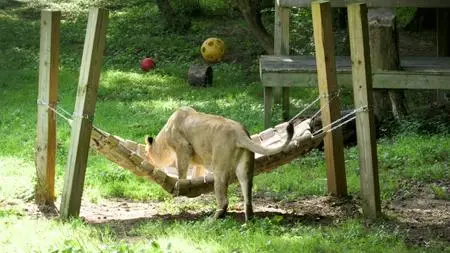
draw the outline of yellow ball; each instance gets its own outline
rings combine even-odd
[[[221,39],[215,38],[208,38],[208,39],[204,41],[201,47],[201,53],[205,61],[210,62],[217,62],[221,61],[225,51],[225,47],[224,43]]]

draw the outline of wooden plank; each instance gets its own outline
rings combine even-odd
[[[335,55],[334,54],[334,38],[332,29],[331,6],[329,2],[316,2],[312,4],[312,14],[315,46],[319,92],[323,96],[320,100],[322,110],[321,115],[323,127],[340,118],[340,105],[339,98],[334,96],[337,92],[338,88],[337,83]],[[328,192],[334,195],[342,196],[347,194],[346,180],[343,147],[343,138],[342,131],[340,128],[326,134],[324,138],[324,143],[325,157],[327,168],[327,176]]]
[[[108,18],[108,10],[96,8],[91,8],[89,12],[89,16],[83,53],[81,65],[77,96],[74,112],[74,118],[72,123],[71,140],[71,144],[68,157],[68,168],[65,174],[65,179],[60,211],[61,217],[66,218],[72,216],[78,216],[80,208],[89,149],[89,146],[96,101],[98,85],[103,58],[106,34],[106,29]]]
[[[260,58],[260,73],[271,72],[311,72],[316,73],[316,62],[314,56],[282,56],[262,55]],[[439,73],[450,73],[450,57],[416,57],[401,57],[400,62],[401,68],[407,72],[415,72],[420,73],[424,72]],[[351,73],[351,62],[350,57],[344,56],[336,56],[336,68],[338,73],[345,72]]]
[[[450,8],[444,8],[442,9],[437,9],[437,34],[436,32],[437,38],[437,56],[450,56],[450,30],[449,26],[450,22]]]
[[[378,89],[424,89],[422,90],[435,89],[450,90],[450,74],[436,74],[427,72],[419,73],[414,73],[402,71],[388,71],[390,72],[372,73],[373,79],[373,88]],[[314,73],[272,73],[268,72],[263,74],[261,78],[263,87],[272,87],[283,84],[290,87],[311,88],[317,88],[317,75]],[[350,87],[352,84],[352,77],[351,73],[338,73],[337,79],[340,87]]]
[[[332,7],[346,7],[347,4],[359,2],[362,3],[366,3],[368,7],[384,7],[388,8],[399,7],[412,7],[433,8],[437,8],[450,7],[450,1],[446,0],[364,0],[330,0]],[[314,0],[278,0],[281,7],[309,7]]]
[[[42,10],[41,15],[40,50],[39,79],[37,125],[36,167],[37,179],[35,199],[37,204],[53,204],[55,199],[55,171],[56,149],[56,117],[55,112],[49,109],[48,106],[56,108],[57,102],[58,74],[60,41],[60,25],[61,11]]]
[[[273,96],[273,88],[271,87],[264,87],[264,128],[266,129],[271,127],[272,125],[272,116]]]
[[[352,4],[348,6],[348,17],[350,44],[352,63],[354,102],[356,109],[366,107],[366,110],[357,113],[356,121],[357,135],[357,140],[359,152],[360,168],[360,183],[363,212],[366,217],[376,217],[380,215],[381,210],[380,201],[378,171],[377,151],[376,146],[374,117],[373,110],[372,82],[369,43],[367,12],[367,8],[365,4]]]
[[[373,88],[382,89],[450,89],[450,57],[406,57],[401,60],[402,71],[376,71],[372,73],[373,77]],[[260,63],[260,67],[261,79],[263,86],[272,86],[306,87],[317,88],[317,79],[315,61],[312,57],[298,56],[279,57],[269,56],[261,56]],[[349,57],[336,57],[336,61],[338,78],[338,85],[345,87],[352,85],[351,72],[351,65]]]

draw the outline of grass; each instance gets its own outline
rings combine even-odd
[[[345,222],[324,227],[307,225],[301,223],[287,224],[281,219],[261,219],[244,225],[234,220],[228,219],[217,221],[163,221],[141,222],[128,227],[126,232],[121,232],[113,226],[91,226],[77,220],[66,222],[53,221],[21,217],[20,213],[0,211],[0,217],[2,221],[0,225],[0,243],[4,252],[16,252],[26,249],[27,252],[279,252],[280,248],[288,252],[382,252],[416,252],[405,247],[401,240],[403,236],[396,230],[388,232],[381,226],[373,229],[372,233],[367,233],[366,228],[357,220],[349,220]],[[37,232],[41,237],[34,236]]]
[[[263,50],[252,37],[247,35],[245,23],[240,16],[228,10],[221,1],[202,0],[203,16],[194,18],[191,29],[185,33],[172,33],[165,31],[155,5],[147,1],[32,1],[0,1],[0,105],[0,179],[0,247],[3,252],[278,252],[282,249],[287,252],[439,252],[449,248],[444,244],[431,242],[428,248],[407,245],[403,234],[396,224],[383,220],[368,225],[358,217],[324,223],[293,221],[276,214],[244,224],[231,217],[220,221],[210,221],[206,215],[193,218],[160,218],[99,226],[86,223],[78,219],[67,221],[35,217],[12,203],[17,200],[28,202],[32,200],[35,175],[36,108],[39,41],[39,7],[63,8],[63,18],[61,29],[61,60],[58,97],[59,105],[71,113],[74,103],[86,22],[86,6],[94,3],[107,6],[111,10],[105,58],[97,101],[95,126],[127,139],[141,142],[146,134],[155,135],[175,108],[184,105],[190,105],[202,111],[221,115],[240,121],[253,133],[263,131],[263,96],[258,74],[257,57]],[[386,202],[397,196],[398,192],[417,182],[430,186],[438,199],[449,199],[448,187],[440,181],[449,177],[450,138],[447,121],[439,121],[435,132],[426,134],[427,122],[409,121],[390,131],[396,134],[379,140],[378,147],[382,201]],[[186,207],[177,203],[158,186],[134,176],[91,150],[86,176],[83,200],[95,202],[118,197],[138,201],[156,201],[164,204],[169,213],[182,213],[184,209],[212,209],[213,202],[205,207],[198,201]],[[326,194],[326,171],[322,152],[315,150],[305,157],[255,178],[254,196],[286,201]],[[227,57],[224,62],[214,66],[214,86],[207,89],[193,89],[186,84],[186,73],[190,65],[199,62],[201,41],[210,36],[222,37],[227,45]],[[294,53],[311,54],[310,12],[299,10],[292,14],[296,27]],[[70,137],[69,124],[58,117],[57,179],[56,184],[58,199],[61,193]],[[345,157],[348,188],[351,195],[357,196],[359,192],[359,173],[358,154],[356,148],[345,149]],[[317,97],[316,89],[298,89],[292,91],[292,114]],[[145,74],[138,69],[138,61],[147,54],[157,60],[157,69]],[[231,205],[241,202],[238,186],[233,186],[230,191]],[[342,99],[343,107],[351,108],[351,93],[345,91]],[[273,22],[272,11],[266,11],[265,22]],[[280,121],[281,109],[276,107],[274,123]]]

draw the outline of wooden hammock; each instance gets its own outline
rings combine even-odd
[[[103,154],[106,158],[124,168],[129,170],[138,176],[142,176],[151,181],[161,185],[164,190],[175,196],[180,196],[195,197],[205,193],[212,192],[214,188],[214,179],[212,174],[208,173],[205,177],[201,177],[179,180],[175,173],[169,173],[175,169],[168,169],[166,174],[163,170],[157,169],[147,162],[144,153],[144,145],[112,135],[94,127],[91,136],[91,147]],[[319,145],[323,139],[324,133],[312,137],[311,130],[311,118],[306,120],[294,122],[295,130],[294,137],[286,151],[268,156],[264,156],[259,154],[255,154],[255,165],[254,174],[256,175],[262,172],[269,171],[290,161],[308,152]],[[280,146],[284,142],[286,133],[285,131],[287,123],[282,123],[273,128],[268,129],[258,134],[252,135],[251,138],[265,146],[269,146],[273,147]]]

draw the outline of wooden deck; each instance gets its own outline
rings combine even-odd
[[[450,57],[405,57],[401,59],[401,70],[397,71],[389,71],[373,72],[373,88],[386,89],[450,89]],[[260,74],[263,86],[268,87],[306,87],[317,88],[316,60],[314,56],[282,56],[264,55],[260,57]],[[336,71],[338,78],[338,85],[343,86],[351,87],[352,82],[350,57],[336,57]]]
[[[366,3],[368,7],[383,7],[387,8],[398,7],[414,7],[419,8],[417,7],[428,8],[439,8],[450,7],[450,1],[446,0],[366,0],[364,1],[358,1]],[[279,5],[283,7],[310,7],[313,0],[279,0]],[[331,0],[330,2],[333,7],[344,7],[348,4],[357,1],[345,0]]]

